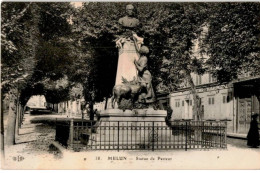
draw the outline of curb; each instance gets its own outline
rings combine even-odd
[[[247,139],[246,135],[230,134],[227,134],[227,137],[230,138],[238,139],[247,140]]]

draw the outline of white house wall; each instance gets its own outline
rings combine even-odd
[[[203,119],[228,119],[233,120],[233,98],[233,89],[228,87],[227,85],[219,85],[221,86],[217,86],[197,89],[198,94],[201,99],[202,99],[202,105],[204,105],[204,115]],[[191,92],[189,91],[185,91],[181,92],[178,92],[170,94],[170,105],[173,110],[172,119],[192,119],[192,108],[194,104],[193,98]],[[223,103],[223,96],[228,97],[229,97],[229,102]],[[193,102],[192,103],[191,105],[188,104],[188,100]],[[212,104],[212,99],[214,99],[214,104]],[[209,98],[211,99],[210,104],[209,103]],[[178,107],[178,101],[180,105]]]

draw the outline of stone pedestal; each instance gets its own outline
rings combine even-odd
[[[114,149],[135,149],[148,148],[152,149],[155,143],[161,138],[160,135],[162,134],[158,134],[158,130],[167,127],[165,119],[167,112],[163,110],[143,109],[130,111],[130,110],[123,111],[118,109],[109,109],[101,111],[100,116],[100,121],[95,134],[92,135],[91,140],[93,143],[91,144],[92,148],[101,149]]]
[[[167,112],[164,110],[145,109],[140,109],[128,110],[124,111],[119,109],[108,109],[100,112],[100,120],[103,121],[115,121],[126,122],[131,121],[136,122],[134,121],[141,122],[153,122],[151,121],[158,122],[165,122],[165,117],[167,116]]]

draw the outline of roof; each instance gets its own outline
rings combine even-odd
[[[233,84],[244,82],[252,80],[257,80],[258,81],[259,80],[260,82],[260,75],[255,76],[247,77],[242,78],[232,81]]]

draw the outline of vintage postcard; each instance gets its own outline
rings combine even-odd
[[[260,2],[162,2],[103,2],[95,1],[73,2],[18,2],[2,1],[1,6],[1,169],[8,170],[54,170],[74,169],[79,170],[116,170],[204,170],[243,169],[260,170],[259,126],[260,100]]]

